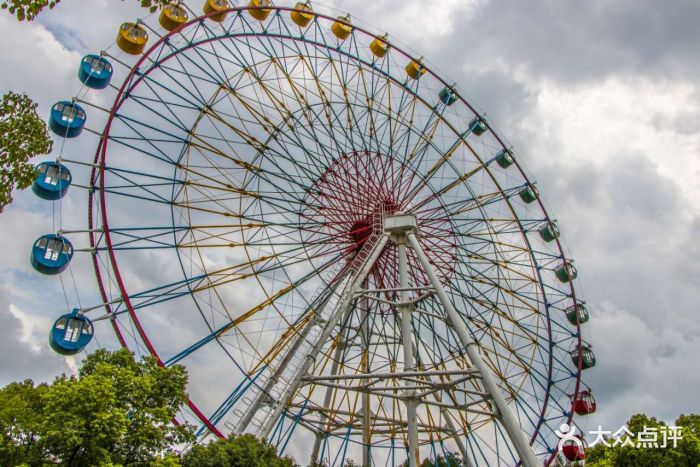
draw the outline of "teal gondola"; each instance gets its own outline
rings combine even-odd
[[[113,74],[113,68],[110,62],[104,58],[90,53],[82,58],[78,71],[78,76],[81,82],[92,89],[105,89],[109,84]]]
[[[469,129],[474,135],[479,136],[486,132],[488,128],[485,121],[480,117],[476,116],[469,124]]]
[[[449,87],[445,87],[439,92],[439,97],[442,103],[448,106],[450,106],[456,102],[458,98],[457,95],[453,89]]]
[[[578,347],[574,349],[570,352],[571,359],[573,364],[578,368],[580,361],[581,369],[585,370],[594,367],[596,364],[596,358],[589,344],[583,343],[579,349]]]
[[[59,136],[69,138],[77,137],[82,131],[86,121],[86,113],[79,105],[69,101],[60,101],[53,105],[49,119],[49,127],[53,132]]]
[[[32,248],[30,259],[31,264],[38,272],[49,275],[54,275],[63,272],[68,266],[72,258],[74,252],[71,243],[64,237],[54,234],[47,234],[36,240]]]
[[[65,196],[72,182],[72,177],[70,171],[63,165],[55,161],[45,161],[36,166],[37,174],[32,186],[32,191],[39,197],[46,200],[57,200]]]
[[[556,276],[560,282],[565,283],[569,282],[577,277],[577,271],[572,261],[565,261],[558,266],[554,271]]]
[[[52,349],[59,354],[68,356],[77,354],[85,348],[92,339],[94,332],[94,328],[92,322],[85,316],[79,313],[79,309],[75,309],[70,313],[63,315],[55,321],[49,335],[49,343]]]

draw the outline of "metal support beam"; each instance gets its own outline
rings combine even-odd
[[[408,264],[405,235],[399,235],[391,238],[397,243],[398,251],[398,264],[400,285],[402,289],[399,293],[400,302],[397,307],[401,317],[401,328],[403,344],[404,372],[416,372],[412,335],[412,312],[413,306],[410,302],[409,292],[405,289],[409,288],[408,277]],[[407,415],[408,439],[408,455],[409,467],[416,467],[420,464],[418,443],[417,420],[417,406],[416,393],[412,386],[410,381],[406,381],[405,400]]]
[[[471,362],[479,372],[485,388],[492,398],[498,412],[499,417],[524,467],[536,467],[542,464],[537,458],[530,444],[517,419],[504,398],[489,369],[481,358],[476,342],[472,339],[466,326],[452,304],[422,248],[416,236],[412,231],[407,234],[408,243],[416,254],[421,265],[428,276],[438,298],[447,313],[449,323],[455,331]]]
[[[304,327],[290,346],[279,365],[274,369],[272,374],[261,388],[253,401],[244,413],[242,418],[236,426],[234,432],[237,436],[243,434],[249,425],[258,410],[261,406],[269,397],[269,393],[272,389],[275,383],[280,377],[284,369],[308,334],[314,323],[314,320],[310,320]],[[321,314],[336,291],[331,289],[330,292],[322,301],[320,305],[315,311],[317,315]]]
[[[328,418],[325,411],[321,411],[319,423],[320,430],[316,432],[315,437],[314,445],[311,456],[311,466],[321,462],[318,457],[325,433],[323,428],[326,424]],[[348,336],[347,333],[347,326],[339,331],[339,339],[336,344],[333,359],[331,364],[330,375],[333,376],[337,374],[339,365]],[[328,386],[324,395],[323,408],[329,408],[335,388]],[[347,313],[342,322],[347,322],[350,317],[351,309],[350,307]]]
[[[362,355],[361,371],[366,374],[370,372],[369,360],[370,356],[369,347],[371,330],[369,316],[369,304],[366,296],[359,299],[360,309],[359,320]],[[363,467],[371,467],[371,435],[372,417],[370,403],[370,393],[362,393],[362,400],[362,464]]]
[[[311,465],[315,465],[320,463],[319,455],[320,449],[324,436],[324,431],[322,430],[315,432],[315,438],[314,445],[311,456]],[[340,359],[342,355],[342,342],[339,342],[336,348],[331,366],[330,373],[335,374],[337,373]],[[323,407],[325,408],[329,407],[334,389],[331,387],[327,387],[323,403]],[[325,411],[321,411],[320,414],[320,420],[319,427],[323,427],[326,423],[328,417]]]

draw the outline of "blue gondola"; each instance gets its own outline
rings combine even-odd
[[[90,53],[82,58],[78,71],[78,76],[81,82],[87,86],[94,89],[104,89],[109,85],[113,72],[113,68],[110,62],[104,58]]]
[[[53,234],[47,234],[36,240],[32,249],[30,260],[33,267],[39,272],[49,275],[59,274],[67,268],[72,258],[74,252],[71,243],[64,237]]]
[[[49,119],[49,127],[54,133],[62,137],[71,138],[78,136],[81,133],[86,121],[86,112],[78,105],[69,101],[59,101],[52,108]]]
[[[54,324],[49,335],[49,341],[50,345],[54,351],[62,355],[75,355],[84,349],[92,339],[94,332],[93,323],[85,316],[80,314],[77,308],[72,311],[72,312],[61,316]]]
[[[32,186],[32,191],[39,197],[46,200],[57,200],[63,197],[67,193],[72,181],[72,177],[70,172],[66,167],[59,163],[54,161],[47,161],[39,164],[36,169],[37,175]]]

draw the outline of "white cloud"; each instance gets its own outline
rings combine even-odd
[[[526,152],[542,152],[534,157],[555,159],[563,167],[591,166],[601,170],[630,155],[647,159],[655,166],[659,176],[671,179],[697,214],[700,210],[700,185],[696,182],[700,176],[700,126],[690,127],[688,123],[697,122],[700,117],[700,105],[697,98],[697,84],[690,82],[611,77],[599,83],[580,86],[565,86],[547,81],[540,83],[537,102],[529,118],[520,124],[531,136]],[[633,165],[635,161],[630,159],[629,164]]]

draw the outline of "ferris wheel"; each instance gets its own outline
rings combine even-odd
[[[166,6],[157,17],[122,24],[114,48],[82,58],[77,75],[85,86],[78,97],[55,104],[48,126],[62,138],[78,137],[84,128],[97,146],[94,160],[59,159],[42,163],[33,190],[43,199],[60,200],[72,184],[71,164],[89,167],[87,246],[73,248],[70,229],[44,235],[32,247],[32,265],[42,273],[57,274],[68,268],[75,252],[89,251],[103,302],[62,315],[51,330],[50,343],[61,354],[77,354],[110,322],[121,344],[139,354],[153,354],[163,366],[184,365],[190,376],[190,401],[176,421],[194,424],[200,438],[252,433],[303,462],[343,465],[349,458],[366,465],[396,465],[458,454],[466,465],[547,465],[559,460],[557,428],[596,409],[590,389],[582,381],[582,372],[596,364],[593,351],[582,335],[589,314],[575,287],[577,270],[563,251],[558,224],[546,212],[536,185],[526,174],[515,152],[453,84],[383,35],[353,23],[350,16],[315,12],[308,2],[283,7],[256,0],[237,8],[223,0],[208,0],[196,10],[183,2]],[[563,454],[569,461],[584,458],[584,450],[566,445]],[[103,126],[87,128],[91,115],[102,115]],[[89,96],[98,89],[107,107]]]

